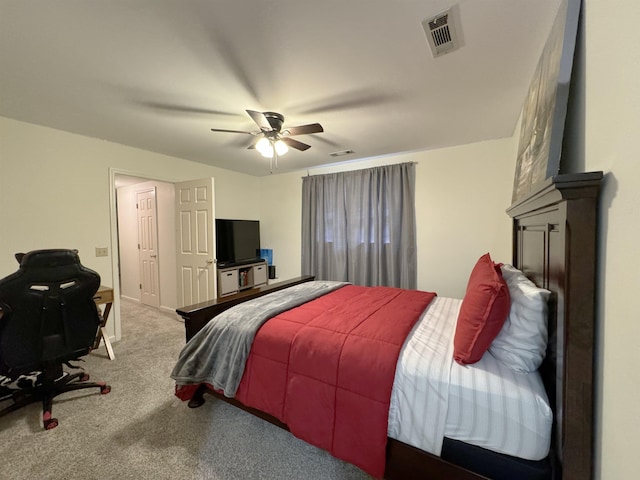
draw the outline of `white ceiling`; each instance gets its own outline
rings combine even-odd
[[[278,173],[349,160],[450,146],[512,136],[531,78],[561,0],[35,0],[0,0],[0,115],[254,175],[269,175],[269,161],[247,147],[252,138],[248,135],[210,132],[211,128],[257,131],[256,125],[244,110],[275,111],[285,115],[284,127],[319,122],[326,132],[294,137],[313,147],[303,152],[293,150],[279,159]],[[434,60],[420,22],[454,5],[460,18],[462,48]],[[335,159],[329,153],[351,148],[356,153]]]

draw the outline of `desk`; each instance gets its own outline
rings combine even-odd
[[[99,347],[101,339],[103,340],[109,357],[113,361],[115,357],[111,343],[107,334],[105,326],[113,303],[113,289],[110,287],[100,286],[93,299],[96,305],[105,305],[105,307],[101,317],[101,322],[92,348],[95,350]]]

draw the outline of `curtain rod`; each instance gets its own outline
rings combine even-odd
[[[411,165],[420,163],[417,161],[408,161],[410,162],[405,162],[395,163],[377,166],[375,167],[369,167],[353,170],[349,170],[342,172],[331,172],[325,174],[339,173],[343,173],[349,171],[365,170],[371,168],[377,168],[386,166],[399,165],[407,164]],[[307,173],[306,177],[310,177],[309,169],[307,169]],[[301,179],[305,179],[304,175]],[[317,167],[320,168],[325,168],[323,167]],[[321,175],[326,175],[324,174],[318,174]]]

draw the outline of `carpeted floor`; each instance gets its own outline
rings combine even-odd
[[[370,479],[363,471],[297,439],[287,432],[211,397],[199,409],[190,409],[173,395],[174,384],[169,375],[184,341],[183,325],[176,317],[123,299],[121,309],[123,339],[114,345],[116,360],[109,360],[103,347],[85,357],[85,368],[93,380],[105,380],[113,387],[109,395],[99,395],[97,389],[64,394],[54,401],[53,414],[61,422],[57,428],[45,432],[42,427],[41,405],[37,403],[0,418],[0,480],[61,479],[201,479],[222,480],[277,479],[323,480]]]

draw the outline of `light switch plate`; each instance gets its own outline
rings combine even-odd
[[[96,247],[95,252],[96,257],[101,257],[108,256],[108,247]]]

